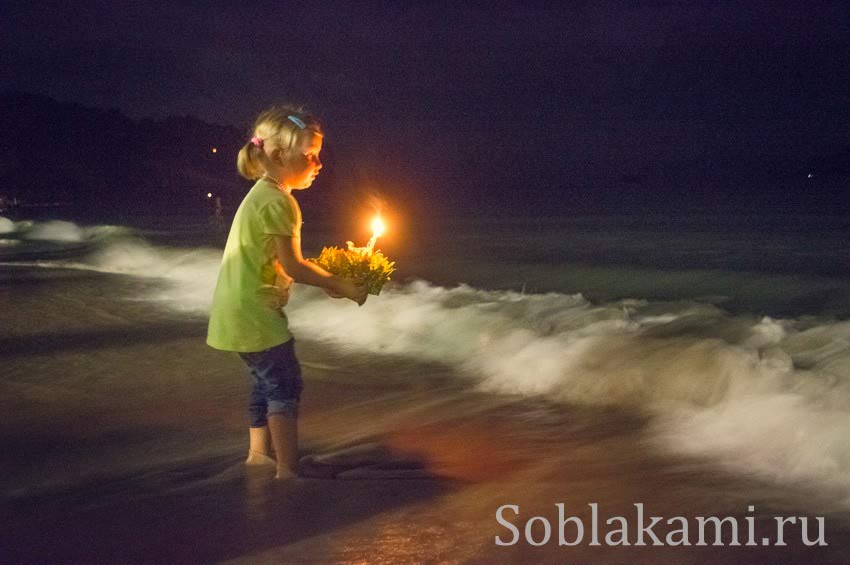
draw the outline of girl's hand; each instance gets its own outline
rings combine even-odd
[[[365,283],[359,282],[357,280],[349,278],[343,278],[341,279],[337,279],[336,283],[331,291],[341,297],[347,298],[361,305],[366,301],[368,295]],[[332,297],[334,295],[329,293]]]
[[[289,297],[289,290],[290,289],[273,285],[263,285],[259,291],[260,298],[263,304],[268,308],[276,312],[280,313],[282,308],[288,303]]]
[[[289,301],[290,295],[290,290],[292,285],[293,279],[279,272],[276,275],[274,287],[275,287],[275,293],[277,301],[277,309],[285,307]]]
[[[324,292],[330,297],[336,299],[346,298],[343,295],[339,294],[328,288],[323,288]]]

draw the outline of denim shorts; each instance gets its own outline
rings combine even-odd
[[[249,368],[252,384],[248,410],[251,427],[262,427],[267,425],[267,417],[271,414],[281,414],[290,418],[296,418],[298,414],[298,407],[303,386],[301,371],[294,349],[295,339],[293,338],[286,342],[260,352],[238,353]]]

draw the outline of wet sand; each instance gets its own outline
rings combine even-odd
[[[402,460],[422,465],[432,477],[415,479],[301,479],[277,483],[267,469],[248,469],[241,463],[246,449],[244,406],[248,388],[239,359],[204,346],[205,319],[126,299],[156,282],[82,271],[1,267],[0,276],[2,389],[0,393],[3,503],[0,557],[1,562],[187,561],[396,563],[414,562],[799,563],[846,563],[850,557],[850,515],[827,497],[721,472],[712,462],[675,457],[659,452],[648,439],[642,415],[479,393],[445,367],[336,352],[299,335],[298,352],[304,366],[306,386],[301,423],[303,453],[323,453],[355,444],[376,443]],[[826,516],[826,547],[804,547],[798,529],[787,528],[787,547],[592,547],[588,541],[575,547],[558,547],[556,538],[538,549],[522,541],[512,547],[496,547],[494,537],[510,538],[510,532],[496,522],[495,510],[506,503],[520,506],[520,528],[530,516],[541,515],[557,525],[556,502],[590,525],[588,503],[598,503],[601,519],[621,514],[632,522],[638,501],[651,516],[735,516],[743,526],[747,505],[755,505],[756,540],[776,534],[772,516]],[[667,529],[654,528],[662,540]]]

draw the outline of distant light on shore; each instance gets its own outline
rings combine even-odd
[[[211,149],[212,153],[217,153],[217,149],[218,148],[214,147]]]
[[[211,198],[212,197],[212,193],[207,193],[207,198]]]

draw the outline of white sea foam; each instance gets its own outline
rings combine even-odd
[[[4,217],[0,217],[0,234],[6,234],[15,232],[16,228],[14,222],[8,218]]]
[[[42,240],[64,242],[79,242],[84,241],[85,237],[84,230],[79,226],[71,222],[55,220],[46,222],[37,223],[23,234],[24,239],[37,240]]]
[[[156,301],[179,310],[205,314],[209,309],[220,263],[221,250],[199,248],[189,249],[165,248],[153,246],[140,239],[132,237],[121,237],[93,251],[83,262],[52,262],[63,267],[126,275],[160,280],[162,284],[152,287],[147,295],[128,298]]]
[[[64,243],[95,242],[121,236],[125,236],[134,233],[133,229],[121,226],[105,225],[82,226],[72,222],[57,220],[41,222],[26,220],[16,222],[4,217],[0,217],[0,234],[18,234],[23,240],[38,241],[48,241]]]

